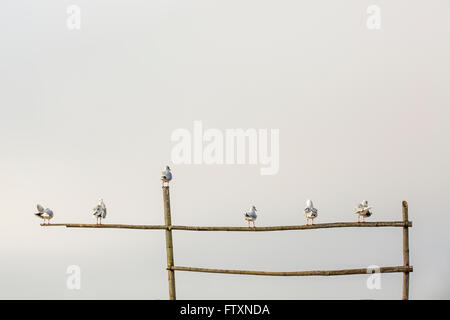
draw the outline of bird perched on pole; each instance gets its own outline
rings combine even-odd
[[[44,224],[46,224],[45,221],[47,221],[47,224],[50,224],[50,219],[52,219],[54,215],[52,210],[48,208],[43,209],[45,208],[42,205],[38,204],[37,203],[37,208],[38,212],[34,214],[38,217],[44,220]]]
[[[249,229],[250,227],[250,222],[254,223],[253,224],[253,228],[255,228],[255,221],[257,218],[256,212],[257,210],[255,206],[252,206],[250,212],[245,212],[244,215],[246,221],[247,219]]]
[[[97,220],[96,223],[97,225],[101,224],[102,219],[106,218],[106,216],[107,212],[106,207],[103,201],[103,199],[99,199],[98,205],[93,208],[93,216],[95,216]]]
[[[163,171],[162,172],[161,180],[163,181],[163,186],[168,184],[172,179],[172,175],[171,170],[169,166],[166,166],[165,170]]]
[[[361,222],[360,219],[361,216],[362,218],[362,222],[365,222],[364,218],[369,217],[373,214],[372,213],[370,210],[372,207],[368,205],[368,201],[367,200],[363,200],[354,210],[357,215],[358,219],[357,222]]]
[[[304,211],[306,218],[306,225],[310,224],[309,223],[309,220],[311,220],[311,225],[313,225],[313,219],[315,219],[318,215],[318,210],[315,208],[314,207],[312,201],[308,199],[306,202],[306,207],[305,205]]]

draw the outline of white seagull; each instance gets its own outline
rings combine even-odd
[[[48,208],[43,209],[45,208],[42,205],[38,204],[37,207],[38,212],[34,214],[38,217],[44,220],[44,224],[46,224],[45,222],[47,219],[47,224],[50,224],[50,219],[52,219],[54,215],[52,210]]]
[[[170,182],[172,179],[172,175],[171,170],[169,166],[166,166],[165,170],[163,171],[162,172],[161,180],[163,181],[163,186],[165,182],[166,183]]]
[[[255,229],[255,221],[257,218],[256,212],[257,210],[255,206],[252,206],[251,211],[244,214],[245,220],[247,220],[249,229],[250,227],[250,222],[253,222],[253,226]]]
[[[313,219],[315,219],[318,215],[318,210],[315,208],[314,207],[312,201],[308,199],[306,202],[306,205],[304,211],[306,218],[306,225],[310,224],[309,223],[309,220],[311,220],[311,225],[313,225]]]
[[[93,216],[95,216],[97,220],[96,224],[98,225],[99,223],[101,226],[101,220],[105,218],[107,213],[106,207],[103,201],[103,199],[99,199],[99,202],[97,206],[93,208]]]
[[[361,222],[360,219],[361,216],[362,218],[362,222],[366,222],[365,221],[364,218],[369,217],[373,214],[372,213],[370,210],[372,207],[368,205],[368,201],[367,200],[363,200],[357,207],[355,207],[354,211],[358,218],[358,222]]]

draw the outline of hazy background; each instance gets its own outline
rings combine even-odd
[[[443,0],[264,1],[260,0],[118,1],[28,1],[12,0],[0,2],[0,298],[77,299],[168,299],[164,231],[42,228],[33,214],[38,202],[55,210],[54,223],[71,222],[92,223],[91,210],[101,196],[110,210],[105,223],[163,224],[163,212],[160,171],[170,160],[171,132],[178,128],[192,129],[193,120],[201,120],[206,128],[280,128],[280,171],[275,176],[261,176],[256,165],[172,165],[174,178],[171,185],[173,224],[246,226],[242,213],[254,204],[259,208],[258,226],[306,223],[302,211],[306,198],[313,199],[320,212],[316,222],[357,221],[351,209],[364,198],[374,206],[372,221],[401,220],[401,200],[408,200],[413,227],[410,232],[411,274],[410,295],[411,299],[450,299],[450,216],[447,206],[450,182],[450,107],[450,2]],[[188,266],[284,271],[402,265],[401,228],[371,228],[261,233],[195,233],[180,231],[174,233],[175,265]],[[382,274],[382,290],[367,290],[365,275],[323,278],[222,275],[177,272],[176,281],[178,299],[361,299],[400,299],[402,274]],[[66,289],[66,267],[79,264],[82,273],[81,290]],[[81,31],[66,28],[66,8],[73,3],[81,8]],[[374,3],[381,8],[381,30],[368,30],[366,8]]]

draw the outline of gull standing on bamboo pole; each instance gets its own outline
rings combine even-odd
[[[102,225],[101,224],[102,219],[106,218],[106,216],[107,212],[106,207],[103,201],[103,199],[99,199],[99,202],[97,206],[93,208],[93,216],[95,216],[97,220],[96,222],[97,226],[98,224]],[[100,219],[100,224],[99,222]]]
[[[362,222],[366,222],[365,221],[364,218],[369,217],[373,214],[372,213],[370,210],[372,207],[368,205],[368,201],[367,200],[363,200],[356,208],[355,206],[355,214],[359,215],[358,216],[358,222],[361,222],[360,219],[361,216],[362,218]]]
[[[46,224],[45,222],[47,219],[47,224],[50,224],[50,219],[52,219],[54,215],[52,210],[48,208],[43,209],[45,208],[42,205],[38,204],[37,203],[37,208],[38,212],[34,214],[38,217],[44,220],[44,224]]]
[[[163,181],[163,186],[166,185],[167,187],[168,183],[172,180],[172,175],[171,170],[169,166],[166,166],[165,170],[163,171],[162,172],[161,180]]]
[[[309,220],[311,220],[311,225],[313,225],[313,219],[315,219],[318,215],[318,210],[315,208],[314,207],[312,201],[308,199],[306,202],[306,207],[305,205],[304,211],[306,218],[306,225],[310,224],[309,223]]]
[[[246,221],[247,219],[249,229],[250,227],[250,222],[254,223],[253,224],[253,228],[255,228],[255,221],[257,218],[256,212],[257,210],[255,206],[252,206],[250,212],[246,212],[244,215]]]

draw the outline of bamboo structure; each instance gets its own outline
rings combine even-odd
[[[403,266],[407,267],[410,265],[409,258],[409,232],[408,227],[404,227],[403,230]],[[409,298],[409,272],[411,271],[405,271],[403,274],[402,300],[408,300]],[[403,221],[408,221],[408,205],[407,201],[403,201],[402,204],[402,213]]]
[[[171,219],[170,198],[169,187],[168,185],[164,186],[162,187],[163,191],[164,211],[165,222],[166,232],[165,230],[166,242],[167,266],[168,271],[169,293],[169,300],[176,300],[175,281],[175,272],[171,269],[174,265],[173,247],[172,232],[170,228],[172,224]]]
[[[409,259],[409,230],[412,226],[412,222],[408,220],[408,202],[402,201],[402,221],[374,222],[346,222],[324,223],[309,225],[276,226],[251,228],[245,227],[207,226],[180,226],[172,225],[169,185],[169,181],[163,181],[162,192],[163,190],[164,214],[165,225],[140,225],[118,224],[76,224],[72,223],[64,224],[41,224],[41,226],[49,227],[54,226],[64,226],[68,228],[104,228],[127,229],[154,230],[165,230],[166,246],[167,266],[169,289],[169,300],[176,300],[175,279],[175,271],[180,271],[229,274],[269,276],[332,276],[374,273],[374,270],[367,268],[332,270],[295,271],[283,272],[240,270],[214,269],[193,267],[178,266],[174,266],[173,240],[172,235],[172,230],[187,231],[217,231],[240,232],[253,232],[284,231],[338,228],[393,227],[399,227],[403,229],[403,266],[394,266],[382,267],[376,272],[385,273],[403,273],[402,299],[406,300],[409,299],[409,274],[413,272],[413,268],[410,264]]]

